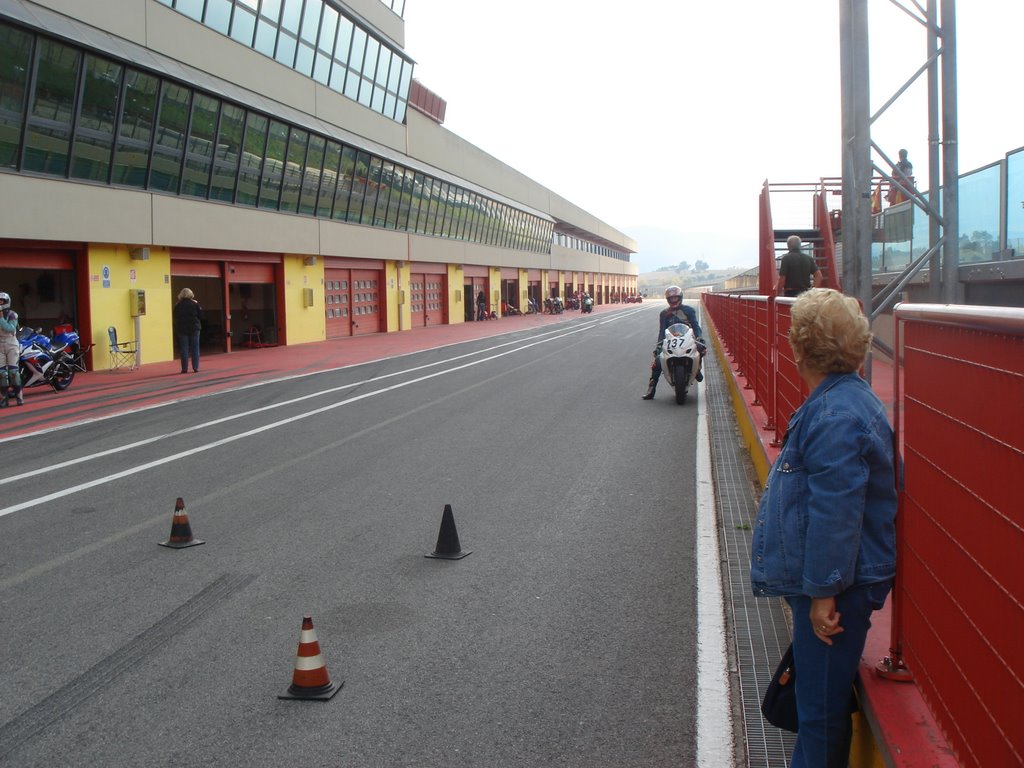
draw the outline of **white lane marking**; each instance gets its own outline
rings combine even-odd
[[[706,386],[701,389],[698,404],[696,482],[697,503],[696,540],[698,600],[697,605],[697,764],[703,768],[730,768],[733,764],[734,749],[733,738],[734,731],[729,686],[726,674],[728,667],[726,648],[725,610],[721,580],[720,554],[717,527],[717,510],[713,483],[708,414],[705,405],[707,390]]]
[[[525,341],[521,339],[500,344],[491,347],[438,361],[330,388],[206,422],[77,458],[50,464],[12,476],[0,478],[0,485],[8,484],[100,458],[135,449],[166,439],[177,437],[210,427],[323,396],[408,374],[483,354],[505,347],[521,344]],[[226,391],[235,392],[284,380],[289,380],[336,371],[355,366],[347,366],[340,368],[328,369],[289,377],[243,385]],[[78,426],[134,412],[160,407],[184,400],[178,399],[169,402],[80,422],[65,427]],[[562,330],[553,330],[537,334],[528,338],[535,340],[550,336],[561,338],[567,334]],[[607,320],[597,321],[572,331],[576,332],[619,319],[628,315],[623,314]],[[225,390],[188,399],[193,400],[225,393]],[[28,435],[22,435],[6,439],[17,439]],[[37,436],[45,431],[31,433]]]
[[[43,504],[85,490],[136,474],[252,436],[315,416],[355,402],[478,365],[549,342],[577,334],[618,319],[618,317],[571,329],[549,338],[542,338],[506,351],[407,381],[355,396],[290,417],[242,432],[159,459],[148,462],[77,485],[62,489],[53,493],[0,509],[0,517]],[[75,463],[89,460],[91,456],[75,459]],[[49,473],[57,465],[50,465],[44,469]],[[258,412],[266,407],[251,412]]]

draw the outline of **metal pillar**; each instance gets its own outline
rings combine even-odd
[[[942,300],[947,303],[954,303],[957,298],[959,279],[958,151],[956,61],[956,39],[955,0],[941,0],[941,16],[943,48],[941,67],[942,79],[942,106],[943,154],[942,161],[943,185],[942,208],[944,241],[942,267]]]
[[[868,33],[867,0],[841,0],[840,15],[840,52],[842,116],[843,282],[845,292],[861,300],[866,308],[871,306],[871,246],[872,228],[870,202],[872,169],[870,151]]]
[[[939,47],[939,26],[937,0],[928,0],[927,9],[928,32],[927,53],[930,63],[928,70],[928,137],[929,153],[928,158],[929,180],[928,198],[932,205],[938,205],[940,193],[940,129],[939,62],[937,58]],[[940,220],[934,216],[929,216],[929,249],[934,250],[929,262],[929,300],[933,303],[940,303],[942,295],[941,253],[937,247],[940,237]]]

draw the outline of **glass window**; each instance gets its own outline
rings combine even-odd
[[[269,121],[266,117],[250,112],[246,118],[243,150],[240,165],[236,203],[256,207],[259,199],[260,182],[265,154]]]
[[[397,167],[394,179],[387,217],[387,226],[405,231],[407,227],[410,205],[410,198],[409,189],[413,175],[412,171],[401,167]]]
[[[323,0],[306,0],[303,16],[300,38],[312,45],[316,44],[320,23],[320,19],[324,6]]]
[[[262,0],[260,7],[260,16],[277,25],[280,19],[281,9],[281,0]]]
[[[234,194],[239,165],[244,128],[245,112],[242,108],[225,102],[222,106],[214,159],[213,174],[210,191],[210,199],[233,202]]]
[[[359,103],[368,108],[370,107],[371,100],[373,93],[373,88],[372,81],[366,78],[360,78],[358,99]]]
[[[359,223],[373,225],[376,202],[380,189],[383,162],[381,158],[371,156],[366,181],[363,204],[359,219]]]
[[[258,22],[255,39],[254,46],[257,51],[269,57],[273,57],[276,45],[277,31],[277,26],[261,18]]]
[[[175,83],[164,81],[161,88],[159,112],[150,175],[149,188],[177,193],[184,150],[186,129],[190,108],[192,93],[190,89]]]
[[[237,41],[249,47],[253,47],[253,39],[256,23],[256,17],[254,13],[238,4],[235,8],[231,23],[230,36]]]
[[[351,51],[348,60],[350,69],[357,73],[362,73],[364,56],[367,43],[367,35],[365,31],[355,26],[352,36]]]
[[[379,188],[378,196],[372,222],[374,226],[386,226],[386,221],[388,205],[392,191],[392,185],[395,171],[395,167],[393,163],[387,162],[382,164],[381,177]]]
[[[417,172],[413,176],[410,191],[410,208],[407,227],[407,231],[420,233],[419,221],[422,208],[421,204],[422,202],[424,179],[423,174]]]
[[[280,27],[298,36],[301,17],[302,7],[302,0],[285,0],[280,20]]]
[[[406,66],[406,61],[396,54],[392,54],[387,83],[387,89],[393,92],[397,92],[401,81],[401,74],[404,66]]]
[[[385,96],[382,114],[387,117],[394,119],[397,105],[397,101],[396,97],[389,93]]]
[[[197,21],[202,21],[203,4],[203,0],[177,0],[175,4],[175,10]]]
[[[300,193],[299,212],[308,215],[316,215],[320,182],[322,176],[326,141],[322,136],[310,135],[308,149],[302,181],[302,188]]]
[[[330,77],[331,58],[320,52],[316,52],[313,67],[312,77],[323,85],[328,85]]]
[[[296,128],[291,128],[281,196],[280,210],[295,213],[298,209],[298,203],[303,175],[303,170],[309,137],[308,133]]]
[[[293,36],[283,31],[278,36],[276,52],[274,58],[281,63],[290,68],[293,67],[295,60],[297,40]]]
[[[350,20],[341,15],[339,18],[334,58],[342,63],[347,70],[348,67],[354,30],[354,26]]]
[[[124,104],[115,155],[112,183],[141,188],[145,187],[156,111],[159,80],[154,76],[130,68],[125,74]]]
[[[370,106],[375,112],[383,113],[386,92],[380,86],[373,86],[372,95]]]
[[[959,223],[960,239],[959,254],[961,263],[976,261],[992,261],[993,251],[998,248],[999,234],[1000,183],[1001,167],[999,163],[959,177]]]
[[[123,67],[116,63],[87,54],[85,61],[85,72],[81,108],[72,155],[71,177],[107,183],[112,159],[115,117],[117,113]]]
[[[334,203],[332,215],[333,219],[347,220],[349,216],[350,202],[355,180],[357,161],[357,154],[354,148],[343,145],[341,163],[338,178],[337,192]]]
[[[385,46],[379,45],[379,49],[377,55],[376,71],[374,77],[375,83],[383,88],[387,85],[392,58],[392,52]]]
[[[344,91],[345,78],[347,70],[345,66],[338,60],[334,58],[328,85],[334,90],[340,93]]]
[[[1007,236],[1006,247],[1014,249],[1014,258],[1024,258],[1024,150],[1019,150],[1007,155],[1006,161],[1007,177],[1007,188],[1006,199],[1007,203],[1006,220]]]
[[[294,68],[295,70],[308,77],[312,76],[314,61],[314,49],[305,43],[300,42],[296,53]]]
[[[203,23],[207,26],[222,34],[228,34],[231,17],[232,4],[231,0],[206,0],[206,9]]]
[[[219,99],[203,94],[196,94],[193,100],[193,106],[185,164],[181,187],[181,194],[203,198],[207,197],[212,165],[214,143],[216,136],[220,104]]]
[[[325,218],[331,218],[334,198],[337,190],[339,167],[341,159],[341,145],[333,141],[326,142],[322,176],[318,196],[316,215]]]
[[[381,47],[380,42],[371,37],[366,37],[366,46],[363,57],[363,64],[361,72],[364,76],[372,80],[375,76],[377,68],[379,51]]]
[[[271,121],[261,180],[259,201],[260,207],[278,209],[289,133],[289,125],[276,121]]]
[[[0,167],[17,167],[21,132],[26,106],[27,89],[32,45],[32,36],[12,27],[0,24],[0,114]]]
[[[339,19],[339,12],[329,5],[325,5],[323,11],[323,15],[320,28],[320,33],[318,41],[318,49],[329,56],[333,54]]]
[[[25,142],[24,170],[63,176],[67,173],[74,102],[82,56],[80,51],[50,40],[40,39],[37,61],[37,80]]]
[[[347,74],[345,79],[343,92],[346,97],[353,100],[357,100],[359,88],[359,84],[361,79],[355,72],[350,70]]]

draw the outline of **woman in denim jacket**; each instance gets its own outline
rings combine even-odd
[[[793,302],[789,339],[799,371],[811,394],[790,420],[783,447],[772,468],[759,507],[752,543],[751,583],[756,596],[783,596],[792,608],[794,662],[798,671],[796,689],[799,730],[791,764],[794,768],[847,768],[851,734],[850,697],[873,611],[882,607],[896,569],[894,517],[897,507],[893,453],[893,436],[884,405],[857,372],[867,355],[871,337],[869,325],[855,300],[830,289],[811,289]]]

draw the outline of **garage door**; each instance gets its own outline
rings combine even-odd
[[[328,339],[381,332],[380,282],[380,272],[375,270],[363,270],[326,268],[325,273],[325,292],[326,334]]]

